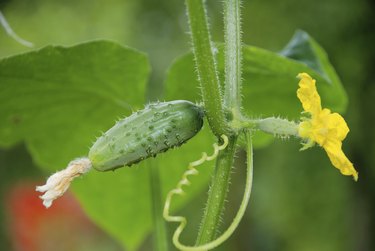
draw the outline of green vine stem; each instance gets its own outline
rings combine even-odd
[[[227,125],[223,110],[219,79],[213,54],[210,36],[208,28],[208,22],[204,5],[203,0],[186,0],[187,12],[189,21],[196,67],[201,87],[202,96],[207,117],[210,126],[214,134],[218,137],[223,134],[227,134]]]
[[[225,87],[224,104],[226,108],[233,112],[234,119],[240,115],[241,99],[241,47],[242,49],[241,42],[240,3],[240,0],[225,0],[224,3],[224,13],[225,35]]]
[[[151,194],[152,192],[152,207],[153,219],[155,227],[154,235],[154,247],[155,251],[168,251],[168,241],[166,226],[165,222],[162,216],[163,201],[161,195],[160,177],[159,172],[158,164],[156,159],[151,160],[153,161],[148,161],[147,163],[150,176]]]
[[[236,146],[237,136],[229,137],[229,143],[226,149],[225,149],[219,153],[216,163],[215,173],[212,179],[212,183],[208,194],[208,198],[206,206],[197,239],[196,245],[201,245],[209,242],[214,238],[220,223],[220,218],[224,210],[224,205],[228,189],[234,156]]]

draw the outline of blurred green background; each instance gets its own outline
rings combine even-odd
[[[375,119],[374,105],[375,95],[375,79],[373,75],[375,68],[375,1],[367,0],[320,0],[312,1],[300,0],[268,1],[243,1],[243,37],[244,43],[275,51],[280,51],[297,29],[303,29],[316,39],[326,50],[346,89],[349,97],[348,112],[344,115],[351,130],[343,145],[344,150],[359,172],[359,180],[356,184],[351,178],[342,176],[331,165],[324,151],[316,147],[307,151],[299,152],[300,145],[296,140],[276,141],[267,148],[256,150],[254,154],[254,183],[251,204],[243,221],[233,237],[217,250],[300,251],[328,251],[375,250]],[[153,70],[150,82],[152,89],[159,91],[154,95],[162,97],[163,93],[162,83],[167,69],[173,59],[191,49],[183,1],[153,0],[60,1],[56,0],[1,0],[0,8],[15,31],[24,38],[34,43],[37,48],[50,44],[69,45],[100,38],[110,39],[146,52],[149,56]],[[16,236],[12,227],[14,215],[10,197],[15,189],[40,180],[45,175],[38,171],[24,147],[21,145],[13,149],[0,151],[0,190],[1,216],[0,250],[35,250],[17,246],[13,243],[28,238]],[[117,243],[90,222],[91,226],[74,234],[86,233],[89,237],[76,241],[74,245],[59,250],[122,250]],[[191,222],[186,235],[187,241],[194,238],[204,203],[206,193],[204,192],[181,212],[187,214]],[[217,1],[207,1],[214,41],[223,41],[222,4]],[[243,153],[238,153],[239,159],[233,177],[230,198],[230,204],[237,205],[242,195],[243,182],[241,173]],[[0,29],[0,58],[29,50],[7,37],[4,31]],[[228,222],[234,213],[236,206],[228,206],[228,216],[222,220]],[[150,250],[151,237],[142,246],[142,250]],[[58,250],[51,247],[46,245],[43,250]]]

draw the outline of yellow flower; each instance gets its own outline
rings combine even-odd
[[[299,87],[297,91],[297,95],[302,104],[304,111],[310,114],[311,118],[303,120],[299,125],[298,132],[300,137],[306,139],[307,141],[302,149],[303,150],[313,145],[315,142],[325,149],[330,160],[333,165],[340,170],[343,175],[352,175],[357,182],[358,174],[353,165],[345,155],[342,150],[342,142],[345,138],[349,130],[348,126],[342,116],[337,113],[333,113],[327,108],[322,109],[321,104],[321,100],[316,88],[315,81],[306,73],[301,73],[297,76],[300,78]]]

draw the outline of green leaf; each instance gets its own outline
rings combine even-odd
[[[261,117],[276,116],[286,117],[290,119],[298,120],[302,111],[302,107],[296,96],[298,85],[297,73],[306,72],[313,76],[317,81],[317,87],[322,99],[323,107],[328,107],[334,111],[341,112],[345,110],[347,102],[347,96],[337,75],[329,62],[325,53],[321,47],[306,33],[299,31],[287,47],[288,49],[282,52],[286,56],[252,46],[243,46],[243,97],[242,104],[244,112],[249,116],[257,118]],[[193,57],[190,53],[176,60],[169,70],[166,82],[167,88],[170,88],[174,98],[183,99],[191,88],[198,88],[197,76],[194,69]],[[221,83],[223,83],[224,57],[222,48],[219,46],[217,57],[218,68],[220,69]],[[255,147],[264,146],[273,137],[263,134],[258,134],[254,140]],[[194,95],[193,100],[200,100],[200,96]]]
[[[127,116],[133,111],[143,107],[145,85],[149,70],[147,59],[143,54],[108,41],[97,41],[70,47],[49,46],[40,50],[0,60],[0,81],[2,106],[0,108],[0,147],[10,147],[22,141],[26,144],[35,162],[50,174],[65,167],[69,161],[77,157],[85,156],[95,137],[112,126],[117,118]],[[126,248],[132,250],[137,248],[152,228],[151,209],[151,196],[149,182],[150,178],[146,162],[142,163],[131,168],[122,168],[112,172],[100,172],[92,171],[72,184],[73,190],[88,215],[100,226],[121,242]],[[205,124],[203,131],[181,147],[159,155],[157,160],[160,170],[163,200],[169,190],[175,187],[190,162],[201,157],[201,152],[206,151],[211,154],[214,138]],[[191,178],[193,185],[187,189],[187,194],[173,202],[172,207],[175,211],[186,203],[207,185],[213,165],[200,166],[200,175]],[[193,87],[186,98],[191,100],[196,91]]]
[[[100,133],[110,127],[116,118],[128,115],[134,110],[143,107],[145,83],[148,77],[149,67],[146,55],[109,41],[96,41],[69,47],[49,46],[37,51],[6,58],[0,61],[0,120],[0,147],[10,147],[23,141],[31,153],[35,162],[50,173],[65,167],[68,162],[74,158],[86,155],[91,144]],[[91,172],[74,186],[74,190],[87,213],[100,225],[110,233],[116,232],[116,236],[125,246],[134,247],[144,238],[151,223],[149,215],[149,196],[141,196],[148,187],[148,178],[143,176],[138,177],[136,172],[145,172],[141,169],[123,170],[114,174]],[[107,210],[100,211],[104,205]],[[121,175],[124,171],[131,174]]]
[[[280,54],[284,56],[304,63],[312,69],[313,69],[321,75],[326,78],[329,83],[332,79],[338,81],[333,69],[329,62],[326,54],[324,51],[313,38],[309,36],[309,34],[301,30],[297,30],[294,35],[289,42],[283,49]]]

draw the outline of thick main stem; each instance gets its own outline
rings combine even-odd
[[[222,103],[219,80],[212,51],[206,15],[203,0],[186,0],[197,70],[202,89],[202,94],[209,123],[212,130],[217,136],[224,134],[229,134],[234,135],[234,130],[227,129],[227,122],[224,114],[224,107],[234,113],[236,120],[236,115],[240,116],[240,90],[241,68],[241,50],[240,31],[239,0],[230,0],[225,4],[226,40],[226,76],[224,106]],[[226,149],[219,154],[216,164],[214,177],[213,177],[206,207],[202,221],[196,244],[201,245],[209,242],[214,238],[219,226],[221,216],[224,210],[224,204],[227,194],[236,145],[237,135],[230,137],[229,144]]]
[[[208,22],[204,5],[203,0],[186,0],[187,12],[189,21],[196,66],[201,87],[202,96],[207,118],[210,126],[214,134],[218,137],[227,132],[227,125],[224,114],[220,89],[220,85],[211,43],[208,27]]]
[[[217,159],[215,171],[214,175],[212,179],[212,183],[209,192],[207,203],[201,224],[200,229],[196,243],[196,245],[201,245],[210,242],[214,238],[220,223],[220,218],[224,210],[224,205],[228,189],[234,156],[236,146],[237,136],[229,138],[229,143],[226,149],[220,152]]]
[[[224,103],[226,108],[233,112],[235,116],[240,114],[241,100],[241,40],[240,5],[240,0],[225,0],[224,3],[224,9],[225,39],[225,84]]]

